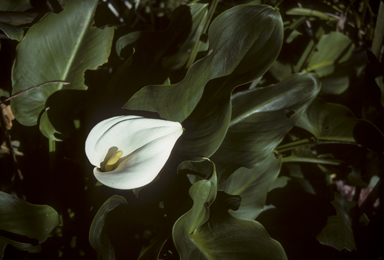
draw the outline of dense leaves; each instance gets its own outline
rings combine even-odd
[[[37,124],[39,115],[45,108],[45,103],[48,97],[55,92],[62,89],[76,89],[83,90],[88,88],[84,85],[84,72],[88,69],[94,69],[106,62],[111,46],[113,34],[113,28],[98,29],[92,26],[95,9],[98,1],[88,0],[86,1],[66,1],[65,9],[59,14],[51,13],[47,15],[40,21],[30,28],[28,32],[18,46],[16,57],[12,72],[13,94],[17,93],[48,81],[66,81],[71,84],[64,86],[60,84],[48,84],[32,90],[17,98],[12,100],[12,109],[18,121],[24,125],[29,126]],[[40,37],[43,32],[44,37]]]
[[[381,259],[384,230],[382,184],[384,161],[382,43],[383,3],[361,0],[351,2],[318,0],[309,2],[260,0],[254,1],[183,1],[116,1],[78,0],[49,1],[5,0],[0,2],[0,57],[5,69],[0,70],[1,89],[0,140],[0,247],[5,259],[95,259],[202,259]],[[26,201],[52,205],[58,212],[47,206],[30,204]]]
[[[173,230],[173,238],[180,255],[180,259],[268,259],[287,259],[283,249],[279,243],[271,238],[261,224],[252,220],[243,220],[233,217],[228,212],[228,208],[233,207],[233,203],[228,202],[228,196],[217,196],[217,182],[215,168],[213,168],[213,172],[209,180],[203,180],[199,181],[192,186],[189,193],[194,202],[193,207],[176,221]]]

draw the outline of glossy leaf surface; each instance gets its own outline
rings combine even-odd
[[[211,25],[208,34],[210,45],[208,55],[194,64],[189,70],[186,76],[180,83],[169,86],[147,86],[134,95],[123,107],[127,109],[151,111],[156,112],[163,118],[170,120],[182,122],[192,113],[203,94],[205,86],[210,80],[228,76],[222,84],[217,86],[214,95],[221,89],[221,95],[231,92],[234,87],[252,80],[263,74],[271,65],[276,58],[281,47],[283,30],[281,18],[278,12],[271,7],[254,5],[241,5],[230,9],[217,17]],[[228,89],[224,90],[225,83]]]
[[[14,94],[48,81],[66,81],[71,83],[65,86],[61,84],[48,84],[32,90],[11,101],[14,115],[21,124],[28,126],[36,125],[40,112],[44,109],[47,98],[53,93],[61,89],[88,89],[84,84],[84,72],[88,69],[94,69],[106,62],[109,54],[113,35],[113,28],[98,29],[92,26],[94,12],[98,2],[94,0],[79,1],[73,0],[66,0],[64,9],[60,14],[50,13],[40,21],[30,28],[28,32],[18,46],[12,73],[13,93]]]
[[[286,78],[279,84],[263,88],[258,88],[238,93],[232,96],[233,108],[230,126],[227,134],[222,144],[216,153],[211,157],[218,169],[219,183],[228,178],[234,171],[240,167],[252,168],[265,159],[278,145],[293,126],[300,116],[309,105],[318,93],[320,89],[320,85],[317,77],[312,74],[295,74]]]

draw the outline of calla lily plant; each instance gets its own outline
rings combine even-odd
[[[85,145],[85,152],[91,164],[95,166],[93,173],[98,181],[107,186],[118,189],[135,189],[146,185],[154,180],[167,161],[176,142],[183,132],[183,129],[180,123],[158,119],[152,119],[132,115],[128,116],[118,116],[107,119],[100,122],[92,129],[87,138]]]

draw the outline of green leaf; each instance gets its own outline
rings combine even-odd
[[[102,30],[92,26],[94,13],[97,6],[98,0],[86,0],[82,1],[72,0],[66,0],[65,9],[59,14],[51,13],[31,27],[18,46],[15,61],[12,72],[13,94],[17,93],[44,82],[61,80],[71,83],[65,86],[61,84],[48,84],[36,89],[34,89],[11,101],[12,109],[17,120],[22,124],[28,126],[35,125],[48,97],[53,93],[61,89],[75,89],[84,90],[88,88],[84,85],[84,72],[88,69],[95,69],[107,61],[111,46],[113,34],[113,28],[106,28]]]
[[[61,141],[69,137],[75,130],[74,121],[78,115],[81,110],[85,107],[86,101],[85,96],[87,91],[81,90],[59,90],[49,96],[46,102],[46,108],[40,118],[39,125],[40,130],[44,136],[51,140]]]
[[[172,13],[169,26],[165,30],[159,31],[151,31],[151,30],[136,32],[127,35],[120,39],[116,47],[121,56],[125,57],[129,56],[113,76],[108,87],[111,92],[116,108],[120,109],[127,101],[131,97],[139,90],[145,86],[151,84],[162,84],[169,77],[171,71],[163,67],[162,62],[163,58],[170,55],[179,49],[179,45],[185,41],[191,31],[192,25],[192,15],[189,7],[183,5],[175,9]],[[131,56],[133,48],[135,52]]]
[[[192,208],[175,222],[172,233],[174,243],[180,255],[180,260],[189,259],[205,259],[202,254],[202,253],[197,250],[196,246],[190,238],[190,234],[194,232],[199,227],[205,223],[209,218],[209,206],[212,204],[216,197],[217,189],[217,182],[214,164],[213,164],[213,170],[211,174],[211,178],[208,180],[202,180],[197,182],[190,188],[189,193],[194,202]]]
[[[331,20],[335,21],[338,20],[338,19],[325,13],[318,11],[310,9],[304,8],[292,8],[285,13],[288,15],[300,15],[309,16],[313,16],[326,20]]]
[[[241,195],[241,204],[238,210],[234,211],[230,211],[230,214],[236,218],[254,220],[262,211],[265,205],[266,197],[271,185],[275,182],[280,172],[281,162],[281,156],[271,153],[268,157],[259,164],[253,168],[249,169],[243,167],[234,172],[227,180],[219,184],[218,189],[232,195]]]
[[[318,241],[322,244],[334,247],[335,248],[340,251],[345,248],[350,251],[356,250],[356,246],[352,229],[352,219],[349,214],[349,212],[356,204],[356,202],[349,202],[344,199],[339,193],[335,193],[335,199],[330,203],[336,208],[337,215],[328,217],[326,226],[322,230],[316,237]]]
[[[321,91],[323,93],[337,95],[339,95],[343,93],[348,89],[350,82],[349,77],[347,76],[342,76],[334,77],[336,76],[333,76],[329,77],[324,77],[320,79],[322,88]]]
[[[182,68],[187,62],[190,58],[191,55],[194,50],[199,51],[199,49],[195,49],[200,47],[198,45],[200,41],[200,38],[203,32],[203,29],[207,19],[208,7],[207,9],[208,4],[200,4],[194,3],[187,6],[189,6],[192,18],[192,27],[190,32],[186,40],[182,43],[180,47],[176,53],[172,55],[163,57],[162,62],[162,66],[167,69],[172,70],[176,70]]]
[[[292,74],[292,68],[290,64],[283,63],[277,60],[276,60],[271,67],[269,71],[272,75],[274,77],[278,80],[280,81],[284,79],[286,77]]]
[[[29,0],[1,0],[0,3],[0,12],[22,12],[28,9],[32,8],[32,7]]]
[[[2,30],[10,39],[19,41],[22,39],[24,32],[22,28],[15,26],[7,24],[1,23],[0,24],[0,30]]]
[[[300,116],[309,105],[320,90],[320,85],[317,77],[312,74],[295,74],[286,78],[279,84],[263,88],[258,88],[237,93],[232,97],[233,107],[231,123],[227,134],[221,146],[211,158],[217,164],[219,183],[228,178],[234,171],[240,167],[252,168],[264,160],[278,145],[293,126]]]
[[[16,241],[12,238],[9,238],[4,235],[0,236],[0,255],[2,255],[7,244],[10,244],[19,249],[31,252],[38,252],[40,248],[39,244],[45,241],[50,233],[60,222],[58,213],[52,208],[46,205],[35,205],[22,200],[3,192],[0,192],[0,230],[8,232],[11,234],[19,235],[25,237],[23,242]]]
[[[148,86],[140,90],[124,105],[125,109],[150,111],[159,113],[160,117],[170,120],[182,122],[192,113],[203,95],[205,87],[210,80],[220,78],[219,84],[211,91],[210,97],[217,99],[229,95],[234,87],[251,81],[265,73],[276,58],[281,48],[283,29],[281,18],[277,11],[269,6],[249,5],[236,6],[219,15],[212,23],[209,29],[208,36],[210,45],[208,55],[194,64],[188,71],[186,76],[180,83],[169,86]],[[208,99],[202,104],[207,104],[212,100]]]
[[[287,259],[284,251],[280,244],[269,236],[267,232],[261,224],[255,221],[238,219],[229,214],[227,205],[232,203],[223,199],[216,195],[216,182],[214,173],[210,180],[203,180],[196,183],[190,188],[190,195],[194,202],[193,207],[175,222],[173,230],[173,239],[181,260],[191,259],[211,260],[220,259]],[[228,196],[223,197],[228,198]]]
[[[134,51],[133,45],[139,38],[142,32],[140,31],[135,31],[121,37],[116,41],[116,51],[118,56],[123,59],[129,57]],[[130,51],[132,52],[132,53],[124,55],[123,52],[123,51],[126,47],[126,50],[131,49]]]
[[[48,117],[48,112],[49,108],[47,108],[43,113],[41,116],[40,121],[39,128],[42,134],[46,137],[51,140],[58,141],[62,141],[62,140],[56,137],[55,134],[61,134],[60,132],[55,129],[51,123],[51,122]]]
[[[4,12],[0,17],[0,23],[3,23],[11,25],[18,26],[27,24],[32,23],[38,14],[39,13],[21,12]]]
[[[334,72],[337,65],[347,61],[351,56],[352,52],[355,47],[351,40],[345,35],[337,32],[330,32],[332,33],[322,35],[322,36],[316,46],[316,50],[313,54],[309,59],[306,71],[311,72],[315,72],[321,77],[326,76]]]
[[[317,98],[313,102],[299,119],[295,125],[302,128],[313,134],[316,138],[320,139],[351,142],[355,142],[353,135],[353,128],[358,122],[358,120],[354,118],[351,111],[347,107],[337,104],[325,102],[323,99]]]
[[[335,165],[339,165],[344,162],[343,161],[331,158],[323,158],[319,155],[315,155],[311,150],[311,148],[307,145],[308,146],[304,146],[298,147],[292,150],[290,155],[283,158],[283,162],[302,162],[311,163],[322,164]]]
[[[89,237],[89,241],[92,247],[102,256],[103,260],[115,260],[115,253],[111,243],[107,235],[103,230],[105,223],[106,215],[120,205],[128,204],[124,197],[116,195],[114,195],[107,200],[100,208],[96,214],[93,220],[90,228]]]
[[[313,102],[299,119],[296,123],[296,126],[303,128],[313,134],[317,139],[322,140],[338,142],[359,143],[365,145],[370,148],[376,150],[378,144],[384,144],[384,136],[376,127],[367,121],[354,118],[352,112],[346,107],[338,104],[328,103],[318,97]],[[369,138],[366,137],[368,133]]]

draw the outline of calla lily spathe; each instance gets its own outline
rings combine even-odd
[[[163,167],[168,159],[177,139],[181,136],[183,129],[180,123],[165,120],[144,118],[139,116],[117,116],[102,121],[95,126],[88,135],[85,145],[85,151],[89,160],[95,167],[93,172],[97,180],[107,186],[118,189],[132,189],[141,187],[153,181]]]

